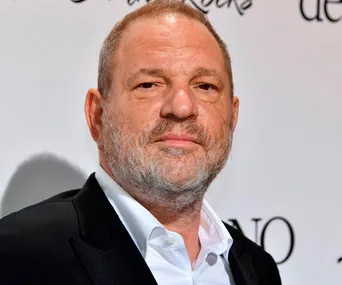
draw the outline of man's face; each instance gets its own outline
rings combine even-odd
[[[153,191],[149,188],[160,188],[154,195],[164,191],[171,195],[182,192],[200,191],[196,187],[207,187],[223,166],[229,151],[233,129],[236,123],[238,103],[237,98],[231,98],[229,77],[225,68],[223,56],[218,44],[204,25],[180,15],[169,14],[150,19],[141,19],[131,23],[123,35],[116,55],[112,86],[102,116],[103,131],[100,140],[104,148],[104,157],[112,172],[114,179],[123,186],[131,183],[130,187],[143,188],[145,192]]]

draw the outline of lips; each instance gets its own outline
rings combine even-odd
[[[158,142],[162,142],[170,145],[177,146],[188,146],[195,143],[195,144],[199,144],[198,140],[195,136],[188,134],[180,134],[168,133],[159,137],[156,141]]]

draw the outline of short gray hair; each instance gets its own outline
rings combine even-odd
[[[106,99],[111,87],[114,68],[115,68],[113,60],[115,55],[123,32],[128,26],[132,22],[140,18],[150,18],[171,13],[183,15],[191,19],[194,19],[205,25],[218,43],[223,54],[225,66],[228,73],[231,87],[231,96],[233,96],[234,89],[232,71],[230,57],[226,45],[217,33],[209,21],[202,12],[199,11],[180,1],[172,0],[155,0],[128,14],[120,21],[116,24],[104,41],[100,53],[98,72],[98,90],[104,97]]]

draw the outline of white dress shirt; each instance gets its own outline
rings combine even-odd
[[[103,170],[101,166],[98,166],[95,176],[102,189],[143,256],[154,277],[159,285],[224,285],[234,285],[228,261],[228,254],[233,241],[229,233],[221,221],[207,203],[204,200],[201,212],[201,219],[199,231],[199,237],[201,245],[201,250],[195,262],[191,264],[183,239],[178,233],[167,230],[152,214],[125,191]]]

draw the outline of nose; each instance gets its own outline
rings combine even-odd
[[[198,117],[198,107],[196,102],[192,95],[190,90],[185,88],[177,88],[179,89],[169,91],[170,93],[162,107],[161,112],[161,116],[165,118],[170,117],[175,117],[179,119],[184,120],[191,117]]]

